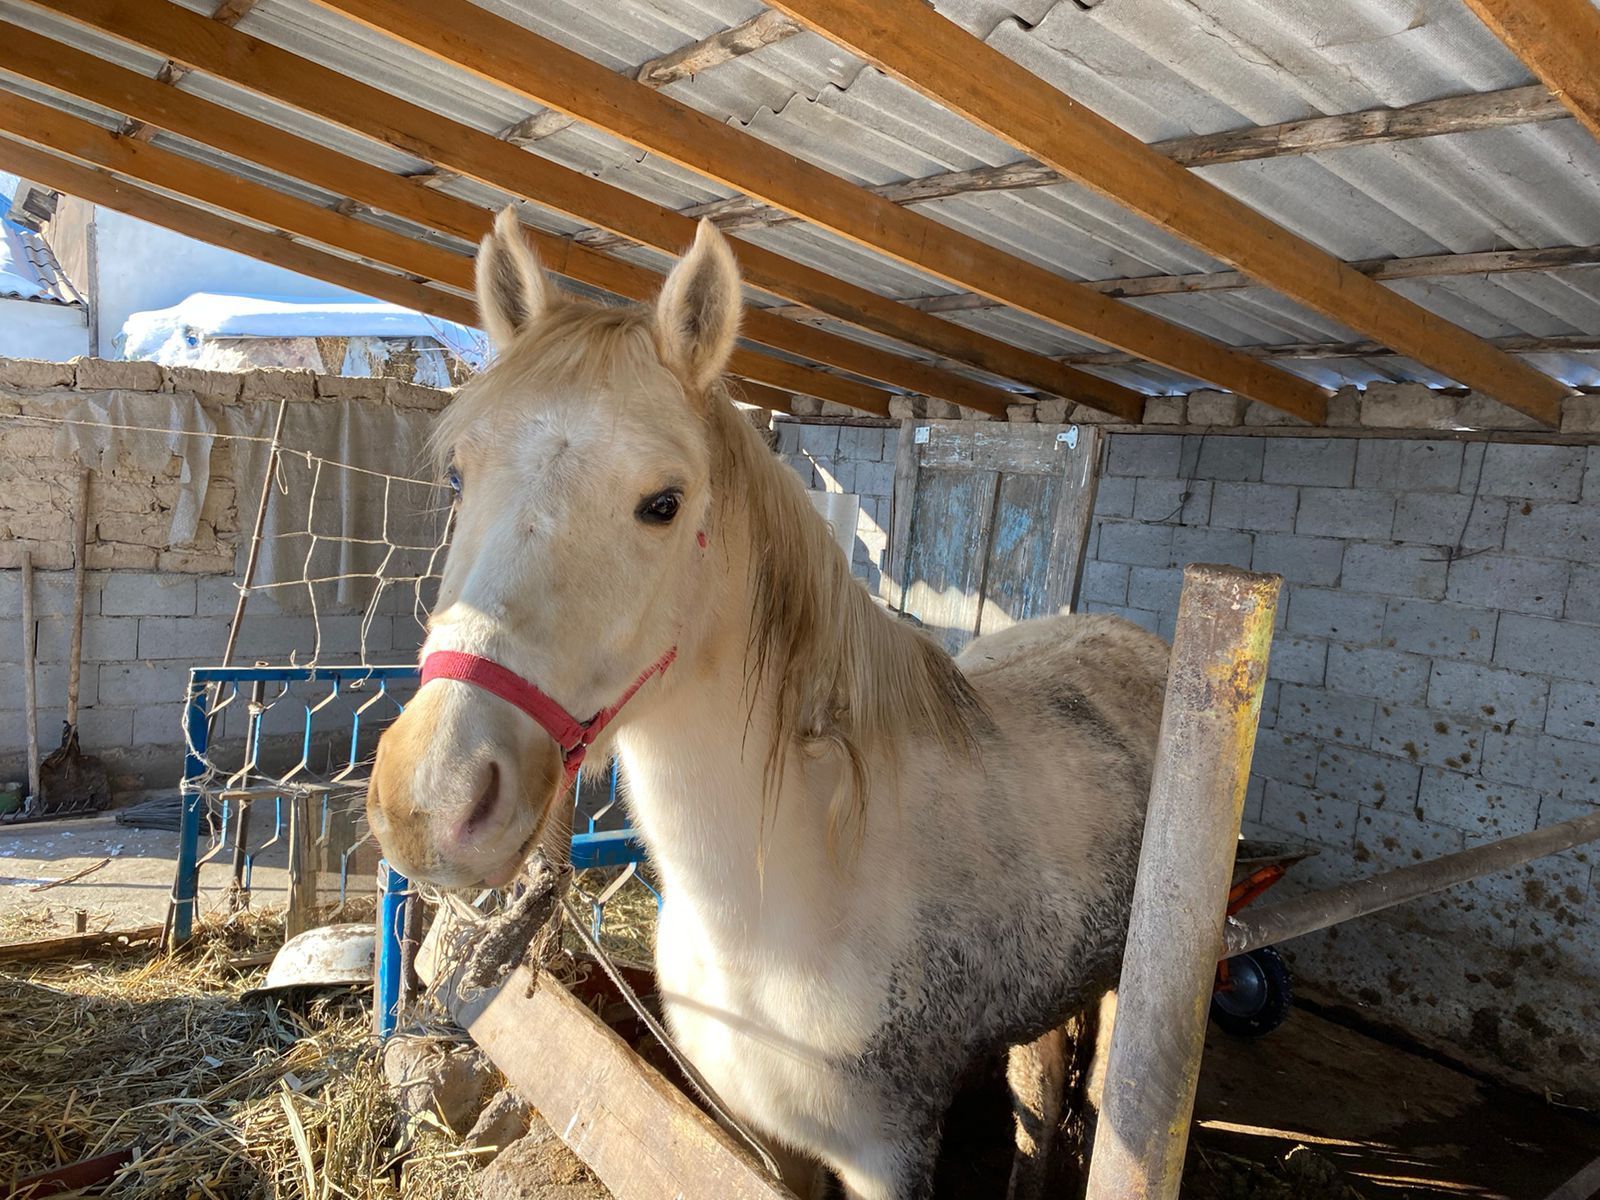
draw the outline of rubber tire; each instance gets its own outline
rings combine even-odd
[[[1258,972],[1266,990],[1258,1006],[1246,1014],[1224,1007],[1221,995],[1213,994],[1210,1012],[1212,1020],[1225,1032],[1238,1037],[1258,1038],[1269,1034],[1282,1024],[1292,1007],[1292,989],[1289,967],[1276,947],[1267,946],[1230,959],[1230,965],[1246,958]]]

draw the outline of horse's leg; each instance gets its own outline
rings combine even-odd
[[[937,1120],[926,1122],[926,1133],[894,1141],[886,1140],[860,1146],[832,1163],[848,1200],[931,1200],[939,1145],[939,1132]]]
[[[1085,1182],[1092,1118],[1086,1090],[1097,1044],[1099,999],[1074,1017],[1030,1043],[1010,1049],[1007,1072],[1016,1119],[1016,1151],[1007,1200],[1037,1200],[1046,1195],[1081,1195]]]

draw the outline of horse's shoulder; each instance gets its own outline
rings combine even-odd
[[[1000,632],[980,637],[968,645],[956,659],[957,665],[972,679],[1000,669],[1034,671],[1055,676],[1066,670],[1088,669],[1098,674],[1128,671],[1139,677],[1164,677],[1169,651],[1166,641],[1127,620],[1108,614],[1066,614],[1023,621]]]

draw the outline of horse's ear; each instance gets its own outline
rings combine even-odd
[[[550,301],[550,284],[522,229],[514,208],[508,206],[498,214],[492,231],[482,239],[476,260],[476,285],[480,315],[495,346],[503,351],[545,311]]]
[[[742,308],[741,281],[737,262],[726,240],[709,220],[701,219],[691,249],[669,274],[657,303],[656,320],[659,343],[667,365],[680,373],[696,390],[705,390],[721,375],[735,346]]]

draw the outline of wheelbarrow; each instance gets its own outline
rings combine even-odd
[[[1219,961],[1210,1010],[1211,1019],[1225,1032],[1239,1037],[1260,1037],[1272,1032],[1285,1020],[1292,1004],[1291,973],[1280,951],[1270,945]],[[1317,853],[1314,848],[1281,843],[1241,839],[1236,854],[1233,881],[1228,895],[1227,914],[1231,917],[1263,895],[1285,876],[1289,867]]]

